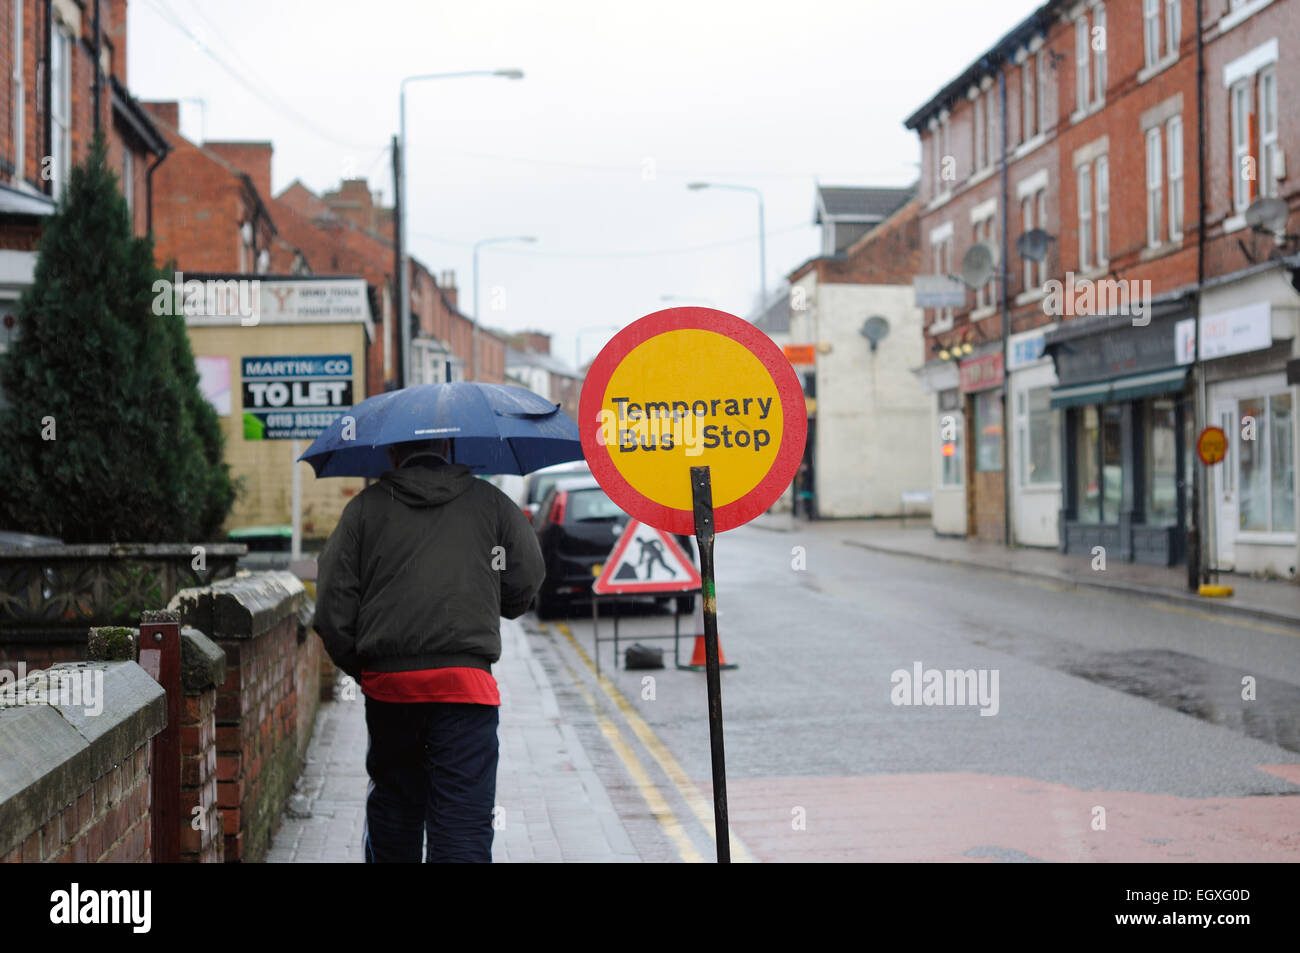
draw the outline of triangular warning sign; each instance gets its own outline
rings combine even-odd
[[[630,518],[614,546],[599,576],[593,583],[593,592],[598,595],[672,593],[700,590],[701,578],[690,558],[673,536],[664,531]]]

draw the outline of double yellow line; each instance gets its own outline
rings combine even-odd
[[[567,625],[561,621],[554,626],[564,637],[586,667],[609,702],[614,705],[714,842],[717,836],[712,806],[679,763],[620,690],[606,675],[597,673],[592,659]],[[684,862],[701,862],[705,860],[696,849],[684,827],[614,722],[605,716],[578,674],[565,664],[566,671],[593,712],[602,731],[623,763],[646,802]],[[738,862],[755,862],[753,857],[733,830],[729,838],[732,859]],[[542,631],[547,631],[547,624],[541,624]]]

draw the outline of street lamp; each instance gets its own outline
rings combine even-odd
[[[473,247],[473,265],[472,274],[473,296],[472,338],[471,355],[471,380],[477,380],[478,355],[479,311],[478,295],[479,287],[479,248],[483,245],[510,242],[534,243],[537,239],[532,236],[510,236],[483,239],[475,243]]]
[[[410,204],[407,197],[406,127],[406,88],[409,83],[431,80],[477,76],[493,76],[516,80],[523,79],[523,70],[511,68],[492,70],[478,70],[405,76],[400,82],[399,98],[400,128],[397,192],[397,200],[400,213],[400,226],[398,230],[398,243],[399,271],[398,278],[401,338],[401,381],[403,386],[409,385],[411,338],[410,320],[409,241]]]
[[[712,188],[751,192],[758,197],[758,217],[760,268],[760,286],[761,290],[760,313],[767,308],[766,281],[765,246],[764,205],[762,192],[754,187],[740,185],[704,182],[691,182],[687,187],[691,190],[698,190]]]

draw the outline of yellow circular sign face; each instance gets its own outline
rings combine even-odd
[[[688,328],[658,334],[635,347],[612,373],[601,402],[606,448],[614,465],[626,481],[656,503],[678,510],[692,509],[692,494],[688,475],[690,466],[710,465],[714,506],[720,507],[746,496],[769,474],[777,455],[783,427],[781,398],[771,374],[750,350],[728,336],[704,329]]]

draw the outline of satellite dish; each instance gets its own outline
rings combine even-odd
[[[1288,204],[1279,198],[1262,197],[1253,201],[1244,214],[1246,224],[1256,231],[1268,233],[1282,239],[1286,234],[1286,225],[1290,212]]]
[[[1022,234],[1017,240],[1017,250],[1022,258],[1034,262],[1042,262],[1046,260],[1049,242],[1051,238],[1045,230],[1036,228]]]
[[[978,289],[984,286],[993,276],[999,262],[997,247],[987,240],[980,240],[970,247],[963,257],[960,270],[963,282],[972,289]]]
[[[867,318],[858,332],[869,341],[872,352],[876,351],[878,343],[888,335],[890,328],[889,320],[878,315]]]

